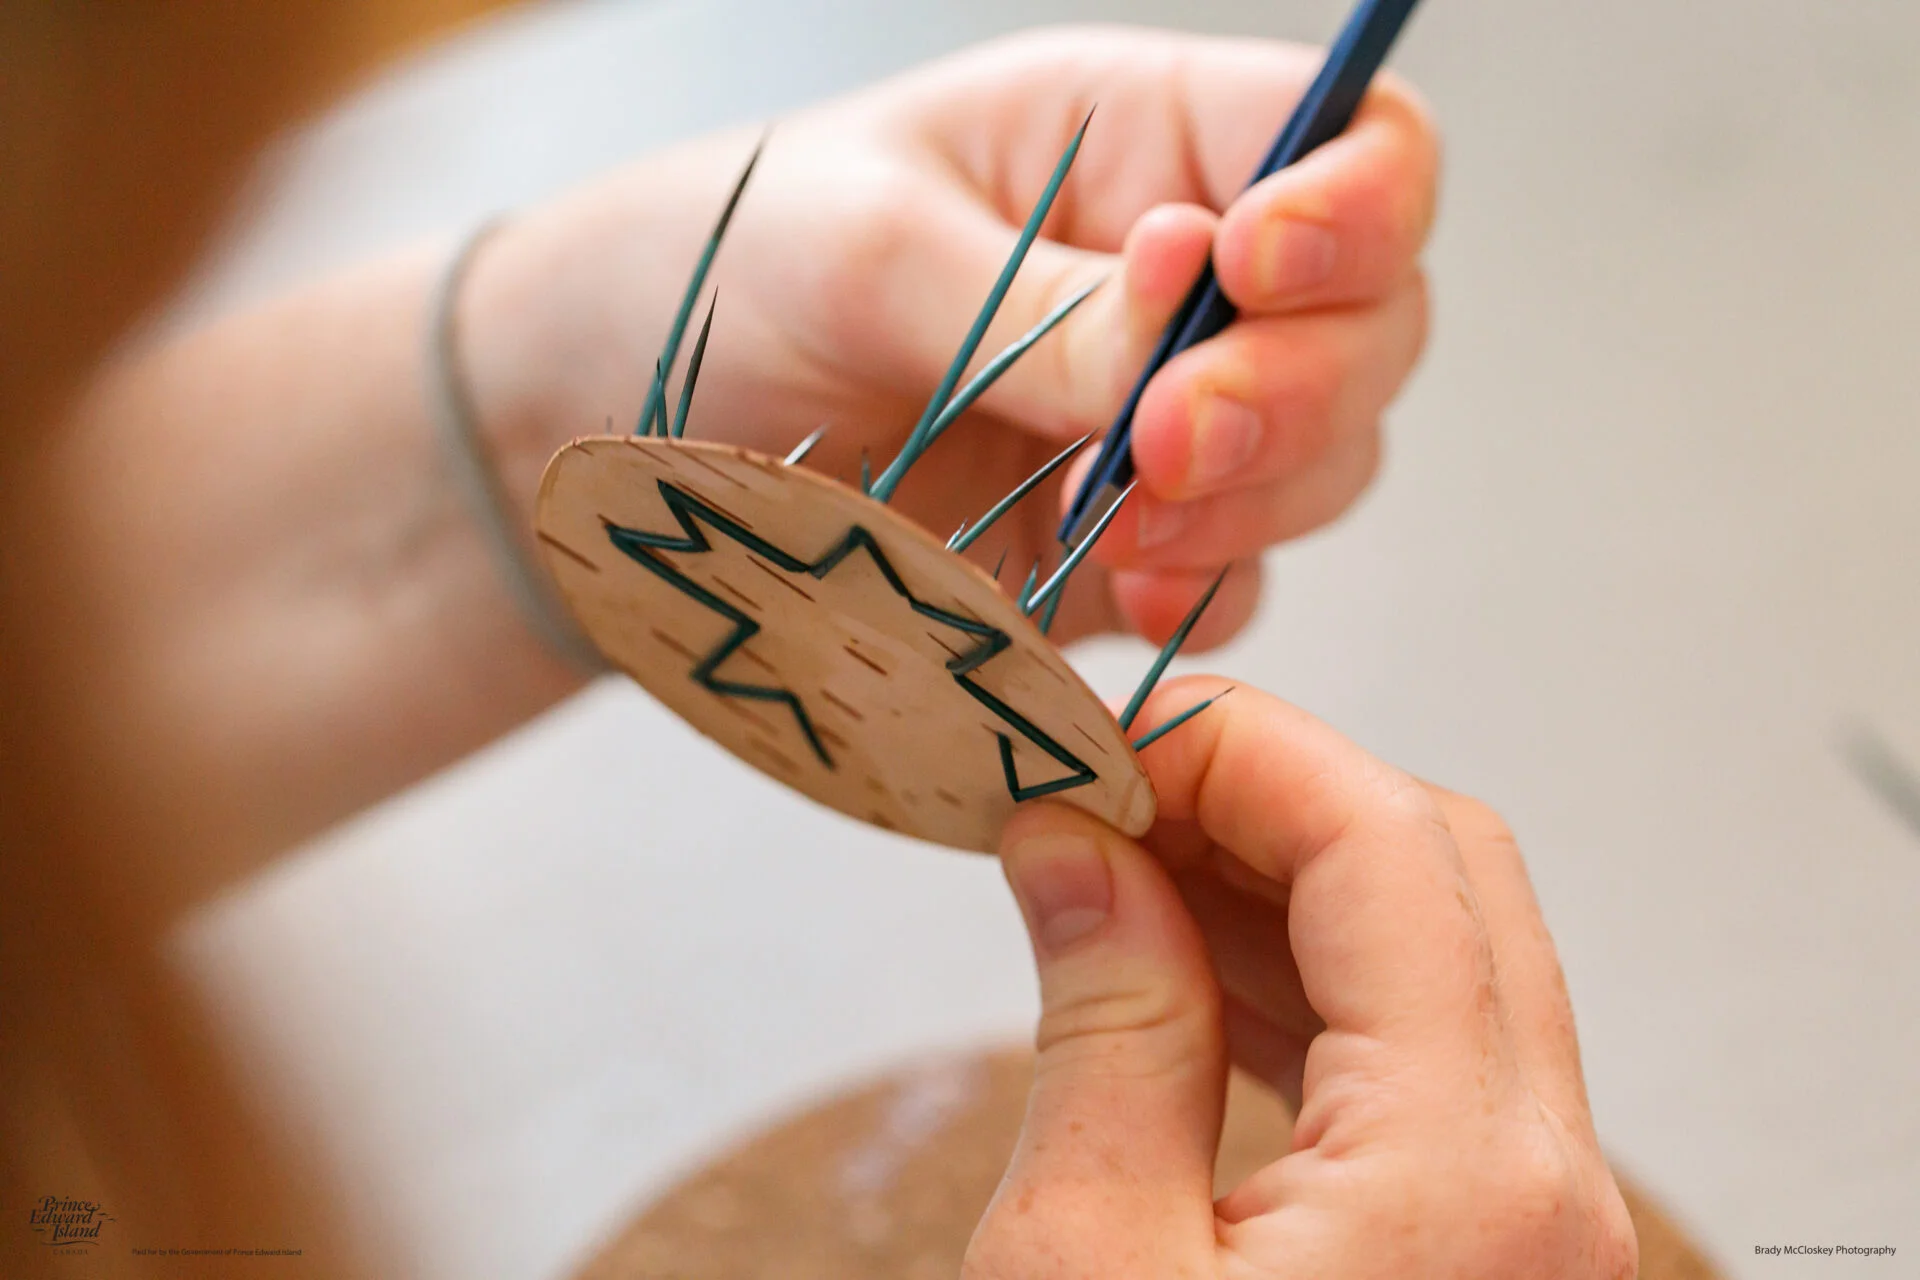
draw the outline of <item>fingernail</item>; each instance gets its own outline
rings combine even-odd
[[[1159,547],[1178,541],[1192,523],[1192,508],[1186,504],[1174,502],[1152,502],[1143,507],[1137,523],[1135,539],[1137,548],[1143,550]]]
[[[1078,835],[1047,833],[1012,844],[1003,853],[1011,887],[1024,906],[1039,951],[1056,955],[1096,932],[1111,915],[1113,898],[1112,874],[1105,857],[1094,841]]]
[[[1205,492],[1225,484],[1250,461],[1259,446],[1262,426],[1259,415],[1243,403],[1219,396],[1211,396],[1203,400],[1194,416],[1193,433],[1186,485],[1188,493]]]
[[[1293,218],[1282,218],[1268,228],[1260,242],[1258,268],[1261,280],[1270,298],[1280,298],[1305,292],[1318,286],[1332,275],[1337,253],[1337,240],[1332,232],[1318,224]]]

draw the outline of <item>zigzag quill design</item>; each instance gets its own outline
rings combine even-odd
[[[717,670],[761,629],[757,621],[667,563],[657,552],[704,553],[713,549],[701,524],[785,570],[823,579],[856,551],[864,550],[888,584],[918,614],[975,638],[976,647],[944,664],[961,688],[1032,744],[1072,772],[1064,778],[1022,787],[1014,767],[1012,741],[1006,734],[996,733],[1008,791],[1017,802],[1054,794],[1092,783],[1098,774],[1076,756],[988,690],[971,681],[971,674],[1012,644],[1005,631],[920,601],[906,586],[868,529],[856,524],[823,557],[809,563],[768,542],[688,492],[664,480],[657,481],[659,492],[679,527],[679,535],[644,532],[602,520],[615,548],[693,600],[732,623],[735,628],[690,673],[695,682],[718,695],[781,703],[789,708],[821,763],[831,769],[835,766],[798,696],[786,688],[737,682],[718,677]]]

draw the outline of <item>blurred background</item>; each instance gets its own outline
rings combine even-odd
[[[1395,60],[1432,100],[1449,143],[1431,354],[1390,422],[1388,463],[1376,490],[1336,529],[1273,555],[1265,613],[1234,648],[1193,660],[1299,701],[1393,762],[1494,802],[1517,828],[1569,971],[1602,1138],[1736,1276],[1828,1275],[1841,1262],[1754,1257],[1761,1243],[1894,1244],[1902,1254],[1875,1274],[1910,1274],[1920,1247],[1920,786],[1920,430],[1920,9],[1907,0],[1610,0],[1606,5],[1430,0]],[[342,1185],[356,1219],[405,1274],[439,1280],[561,1277],[648,1197],[747,1129],[860,1075],[956,1047],[1020,1040],[1037,1008],[1024,936],[995,866],[860,828],[767,784],[619,680],[607,680],[508,741],[274,868],[181,929],[177,953]],[[452,234],[671,139],[787,110],[991,34],[1044,21],[1094,18],[1323,42],[1345,14],[1343,0],[690,0],[542,5],[489,21],[394,70],[275,151],[227,238],[173,311],[184,324],[398,243]],[[1144,645],[1110,641],[1073,654],[1097,689],[1123,692],[1149,657]]]

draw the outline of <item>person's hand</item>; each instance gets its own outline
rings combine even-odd
[[[1018,813],[1003,836],[1002,857],[1035,943],[1043,1001],[1035,1082],[1019,1149],[966,1257],[965,1280],[1057,1280],[1130,1276],[1233,1277],[1622,1280],[1636,1273],[1637,1245],[1623,1202],[1595,1140],[1562,973],[1512,837],[1491,810],[1387,767],[1291,706],[1244,688],[1143,754],[1160,798],[1160,819],[1142,846],[1066,806],[1037,806]],[[1291,1151],[1215,1203],[1211,1187],[1229,1057],[1301,1103]],[[1141,721],[1154,724],[1222,688],[1218,681],[1187,680],[1156,693]]]
[[[1223,286],[1244,318],[1163,370],[1141,406],[1132,442],[1142,485],[1069,595],[1055,634],[1061,639],[1122,626],[1165,637],[1220,565],[1238,563],[1194,642],[1200,648],[1240,629],[1256,604],[1261,549],[1330,521],[1366,486],[1377,465],[1380,415],[1410,372],[1423,342],[1427,308],[1418,258],[1434,212],[1437,142],[1421,106],[1389,75],[1365,102],[1350,132],[1244,195],[1242,187],[1321,59],[1318,50],[1127,29],[1065,29],[1028,34],[982,46],[779,123],[718,261],[718,313],[689,432],[782,453],[822,421],[833,428],[811,463],[851,480],[865,450],[877,472],[893,457],[961,342],[1062,151],[1091,107],[1098,110],[1067,188],[980,354],[982,360],[1089,282],[1107,283],[1026,358],[914,470],[895,500],[939,536],[979,515],[1068,442],[1109,425],[1159,333],[1213,250]],[[473,376],[496,430],[528,444],[514,482],[529,493],[548,452],[571,436],[631,428],[671,309],[756,134],[742,131],[654,157],[517,220],[482,257],[469,284]],[[1065,500],[1058,479],[972,549],[988,565],[1009,548],[1007,575],[1016,583],[1051,542]]]

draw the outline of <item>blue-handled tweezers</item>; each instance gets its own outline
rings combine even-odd
[[[1371,82],[1419,0],[1362,0],[1330,50],[1324,64],[1252,179],[1253,184],[1292,164],[1346,130]],[[1133,420],[1145,388],[1169,359],[1224,330],[1238,315],[1219,287],[1211,260],[1170,323],[1116,419],[1065,516],[1059,532],[1060,542],[1071,545],[1107,511],[1132,479],[1134,471],[1130,442]]]

